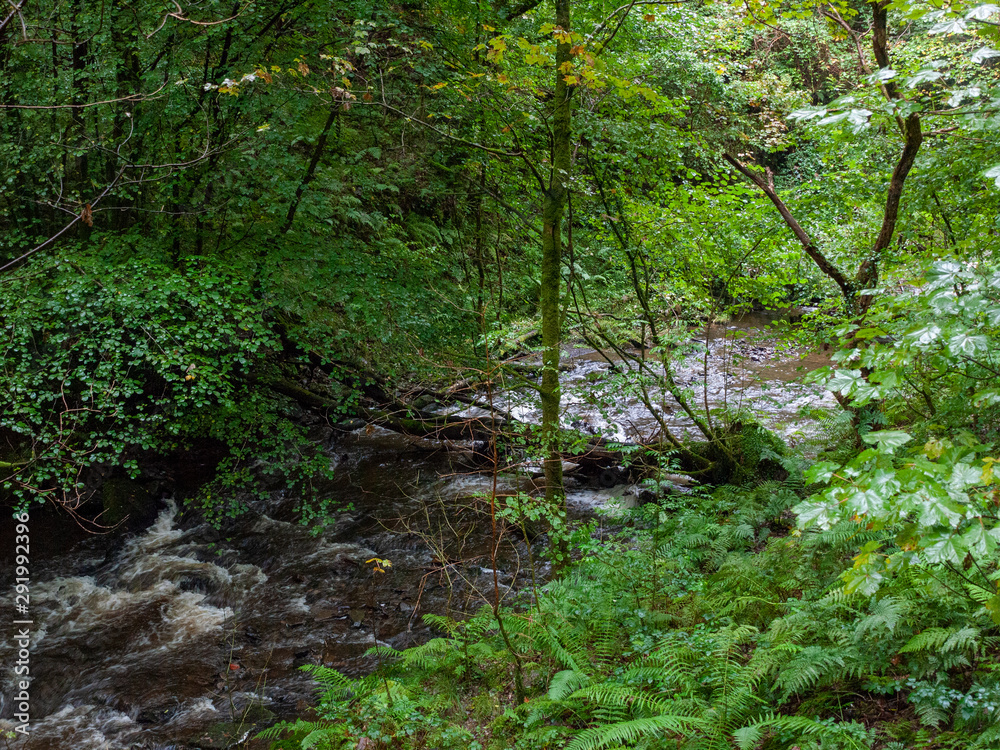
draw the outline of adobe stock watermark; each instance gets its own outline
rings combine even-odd
[[[30,553],[29,516],[26,511],[13,517],[17,523],[15,541],[15,571],[14,604],[15,618],[11,624],[13,630],[12,639],[15,646],[13,670],[15,677],[14,684],[13,707],[14,731],[27,736],[30,731],[30,683],[31,679],[30,658],[31,631],[33,624],[30,608]]]

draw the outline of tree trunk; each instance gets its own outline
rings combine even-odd
[[[571,63],[570,40],[570,0],[555,0],[555,19],[558,35],[552,127],[552,163],[548,186],[544,194],[543,205],[542,260],[540,286],[540,308],[542,323],[543,368],[540,391],[542,412],[542,442],[546,488],[546,500],[551,507],[564,503],[562,466],[559,448],[559,422],[561,395],[559,379],[561,312],[560,308],[562,233],[563,217],[567,203],[571,153],[571,122],[570,89],[565,80],[564,63]]]

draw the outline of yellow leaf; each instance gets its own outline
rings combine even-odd
[[[579,79],[574,75],[567,75],[564,79],[565,83],[572,86],[577,84]]]
[[[644,14],[643,17],[644,21],[648,22],[652,22],[655,21],[655,15],[653,14]]]

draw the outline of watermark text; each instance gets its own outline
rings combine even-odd
[[[16,522],[15,553],[14,619],[11,624],[15,649],[13,671],[15,675],[13,705],[14,731],[28,736],[30,729],[30,693],[31,671],[30,656],[31,634],[33,624],[30,599],[30,549],[29,516],[27,511],[14,516]]]

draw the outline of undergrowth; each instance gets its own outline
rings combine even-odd
[[[781,456],[789,477],[741,487],[700,488],[636,508],[617,537],[585,543],[578,562],[532,597],[495,613],[488,605],[466,620],[427,615],[442,636],[405,651],[377,647],[381,667],[372,675],[353,680],[322,666],[308,667],[322,688],[317,721],[282,724],[266,732],[278,748],[459,748],[489,750],[640,748],[807,750],[931,748],[966,747],[999,747],[1000,680],[994,659],[1000,641],[988,613],[965,593],[959,577],[910,569],[880,589],[877,596],[844,595],[840,575],[862,544],[887,536],[858,525],[798,534],[790,510],[806,493],[800,461]],[[512,656],[498,632],[501,620],[523,669],[526,697],[519,705],[514,698]]]

